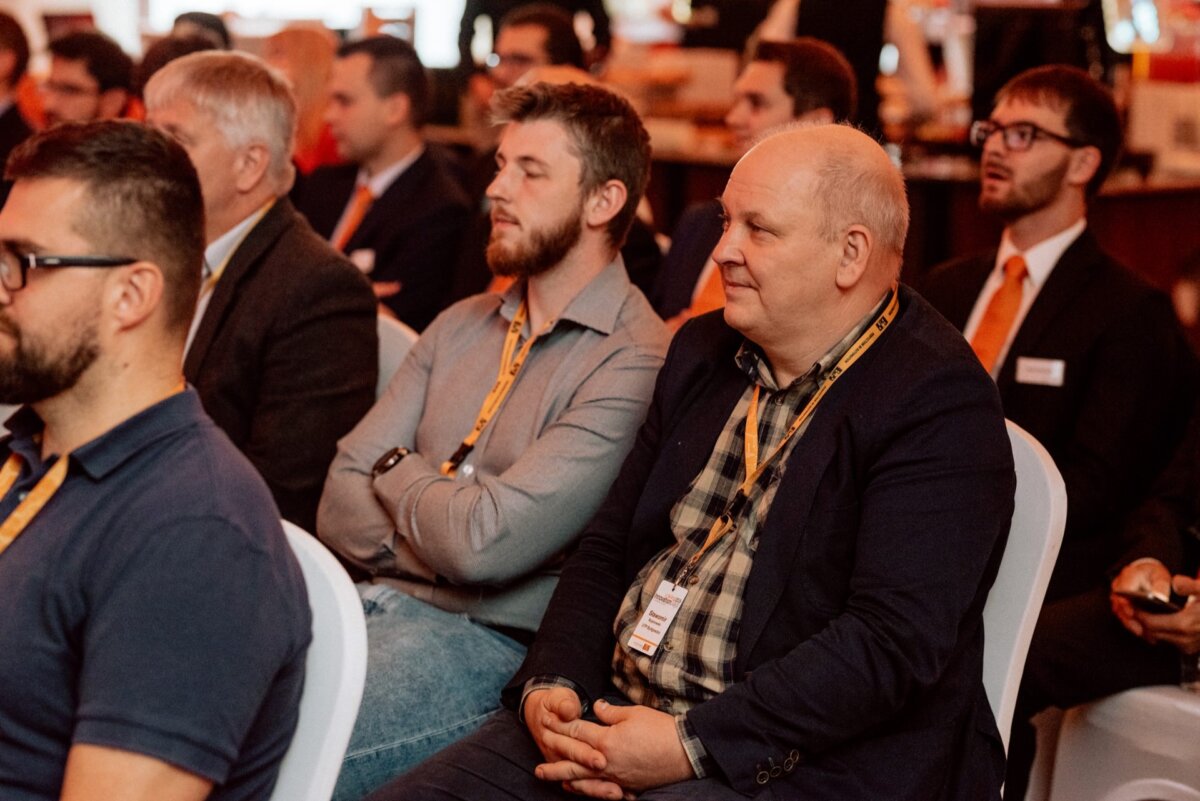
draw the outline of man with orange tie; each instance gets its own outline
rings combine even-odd
[[[952,262],[932,273],[921,291],[965,336],[998,385],[1007,416],[1035,436],[1047,449],[1064,477],[1069,503],[1066,535],[1047,595],[1048,602],[1089,589],[1120,554],[1119,523],[1145,495],[1152,480],[1165,465],[1186,424],[1194,391],[1194,364],[1167,298],[1105,254],[1087,226],[1087,204],[1107,175],[1119,151],[1122,137],[1120,120],[1109,91],[1081,71],[1066,66],[1048,66],[1021,73],[1000,91],[991,117],[972,126],[972,142],[982,148],[980,207],[1000,216],[1007,223],[997,251]]]
[[[185,352],[184,373],[199,393],[206,411],[263,475],[284,517],[311,531],[325,475],[339,438],[348,432],[374,401],[378,353],[375,300],[364,277],[309,227],[287,198],[294,171],[290,159],[296,105],[283,77],[253,56],[224,51],[194,53],[171,62],[152,77],[145,89],[148,122],[174,137],[188,151],[199,176],[205,204],[205,273]]]
[[[377,36],[342,45],[334,62],[326,117],[341,156],[353,163],[316,169],[303,184],[296,204],[318,233],[326,237],[372,280],[376,295],[391,313],[418,331],[427,326],[448,301],[460,245],[469,216],[470,202],[438,152],[426,147],[421,131],[429,110],[430,92],[427,76],[413,46],[391,36]]]
[[[818,40],[806,37],[788,41],[761,41],[734,85],[734,102],[724,120],[738,148],[745,151],[770,129],[790,123],[818,124],[852,120],[857,90],[853,68],[836,48]],[[726,303],[718,269],[711,255],[723,229],[719,202],[712,200],[690,206],[681,217],[649,299],[673,329],[690,317],[720,308]]]

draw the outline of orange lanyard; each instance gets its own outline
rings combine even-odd
[[[69,465],[69,454],[63,454],[0,526],[0,554],[4,551],[24,530],[64,483]],[[20,474],[22,459],[18,454],[12,452],[0,470],[0,498],[7,494],[15,483]]]
[[[517,345],[528,313],[526,301],[522,302],[508,328],[505,340],[499,369],[495,384],[485,398],[473,428],[452,456],[440,466],[441,475],[452,477],[456,475],[457,469],[471,452],[482,433],[510,393],[535,341],[553,327],[555,320],[548,321],[541,331],[531,337],[517,353]]]
[[[762,476],[814,413],[819,403],[838,379],[874,344],[893,321],[898,313],[898,293],[894,288],[885,309],[847,350],[836,365],[827,372],[821,384],[784,435],[779,444],[763,462],[759,463],[758,420],[758,407],[761,385],[755,385],[747,413],[744,440],[744,460],[746,477],[724,509],[711,526],[705,542],[683,567],[675,583],[681,583],[696,567],[705,553],[717,542],[735,528],[736,520],[744,508],[751,492]]]
[[[246,238],[270,210],[276,201],[272,199],[259,209],[253,222],[247,226],[240,238],[230,249],[220,264],[216,266],[204,280],[199,295],[202,297],[212,292],[232,258]]]
[[[0,526],[0,554],[4,551],[24,530],[61,487],[66,479],[70,457],[69,453],[61,456]],[[23,459],[17,453],[11,453],[0,470],[0,498],[5,497],[18,479]],[[170,395],[184,391],[186,383],[182,381]]]

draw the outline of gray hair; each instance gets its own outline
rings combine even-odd
[[[279,193],[288,191],[294,179],[294,168],[291,161],[296,124],[296,104],[287,80],[282,74],[256,57],[234,52],[207,51],[190,54],[172,61],[152,76],[145,87],[144,99],[148,112],[153,113],[155,108],[178,101],[187,102],[206,115],[231,147],[238,148],[253,144],[262,144],[271,156],[267,176]]]

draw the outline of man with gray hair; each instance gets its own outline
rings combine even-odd
[[[334,454],[337,439],[348,432],[373,402],[377,371],[377,342],[374,297],[365,278],[311,229],[286,198],[295,174],[290,159],[295,123],[295,103],[283,77],[254,57],[236,53],[202,52],[179,58],[155,74],[144,89],[148,122],[174,137],[188,152],[200,178],[206,214],[204,279],[184,361],[185,378],[198,389],[206,411],[262,473],[284,517],[312,531],[325,472]]]
[[[761,141],[736,165],[721,200],[726,228],[714,254],[728,295],[726,307],[687,322],[675,336],[642,429],[605,502],[570,559],[524,663],[504,692],[505,707],[478,730],[370,799],[566,799],[567,790],[601,798],[682,799],[998,799],[1004,756],[982,684],[982,608],[999,563],[1013,506],[1013,461],[995,388],[957,332],[915,293],[897,283],[908,216],[902,177],[875,141],[850,127],[829,125],[788,130]]]

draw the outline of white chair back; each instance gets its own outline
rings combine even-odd
[[[1004,744],[1007,749],[1015,703],[1028,649],[1050,577],[1061,543],[1066,520],[1067,501],[1064,483],[1052,459],[1040,443],[1013,422],[1007,421],[1007,428],[1013,452],[1017,482],[1014,512],[1007,543],[995,582],[989,594],[983,613],[985,636],[983,682]]]
[[[283,521],[284,532],[303,572],[313,619],[313,636],[306,660],[306,674],[296,732],[283,761],[271,801],[330,801],[361,701],[366,671],[367,639],[361,601],[349,576],[333,556],[311,535],[289,521]]]
[[[1200,801],[1200,696],[1175,686],[1154,686],[1133,689],[1070,709],[1064,714],[1053,770],[1049,801]]]
[[[381,397],[392,377],[397,370],[413,344],[418,339],[418,333],[410,327],[396,319],[385,315],[377,315],[377,328],[379,340],[379,370],[376,397]]]

